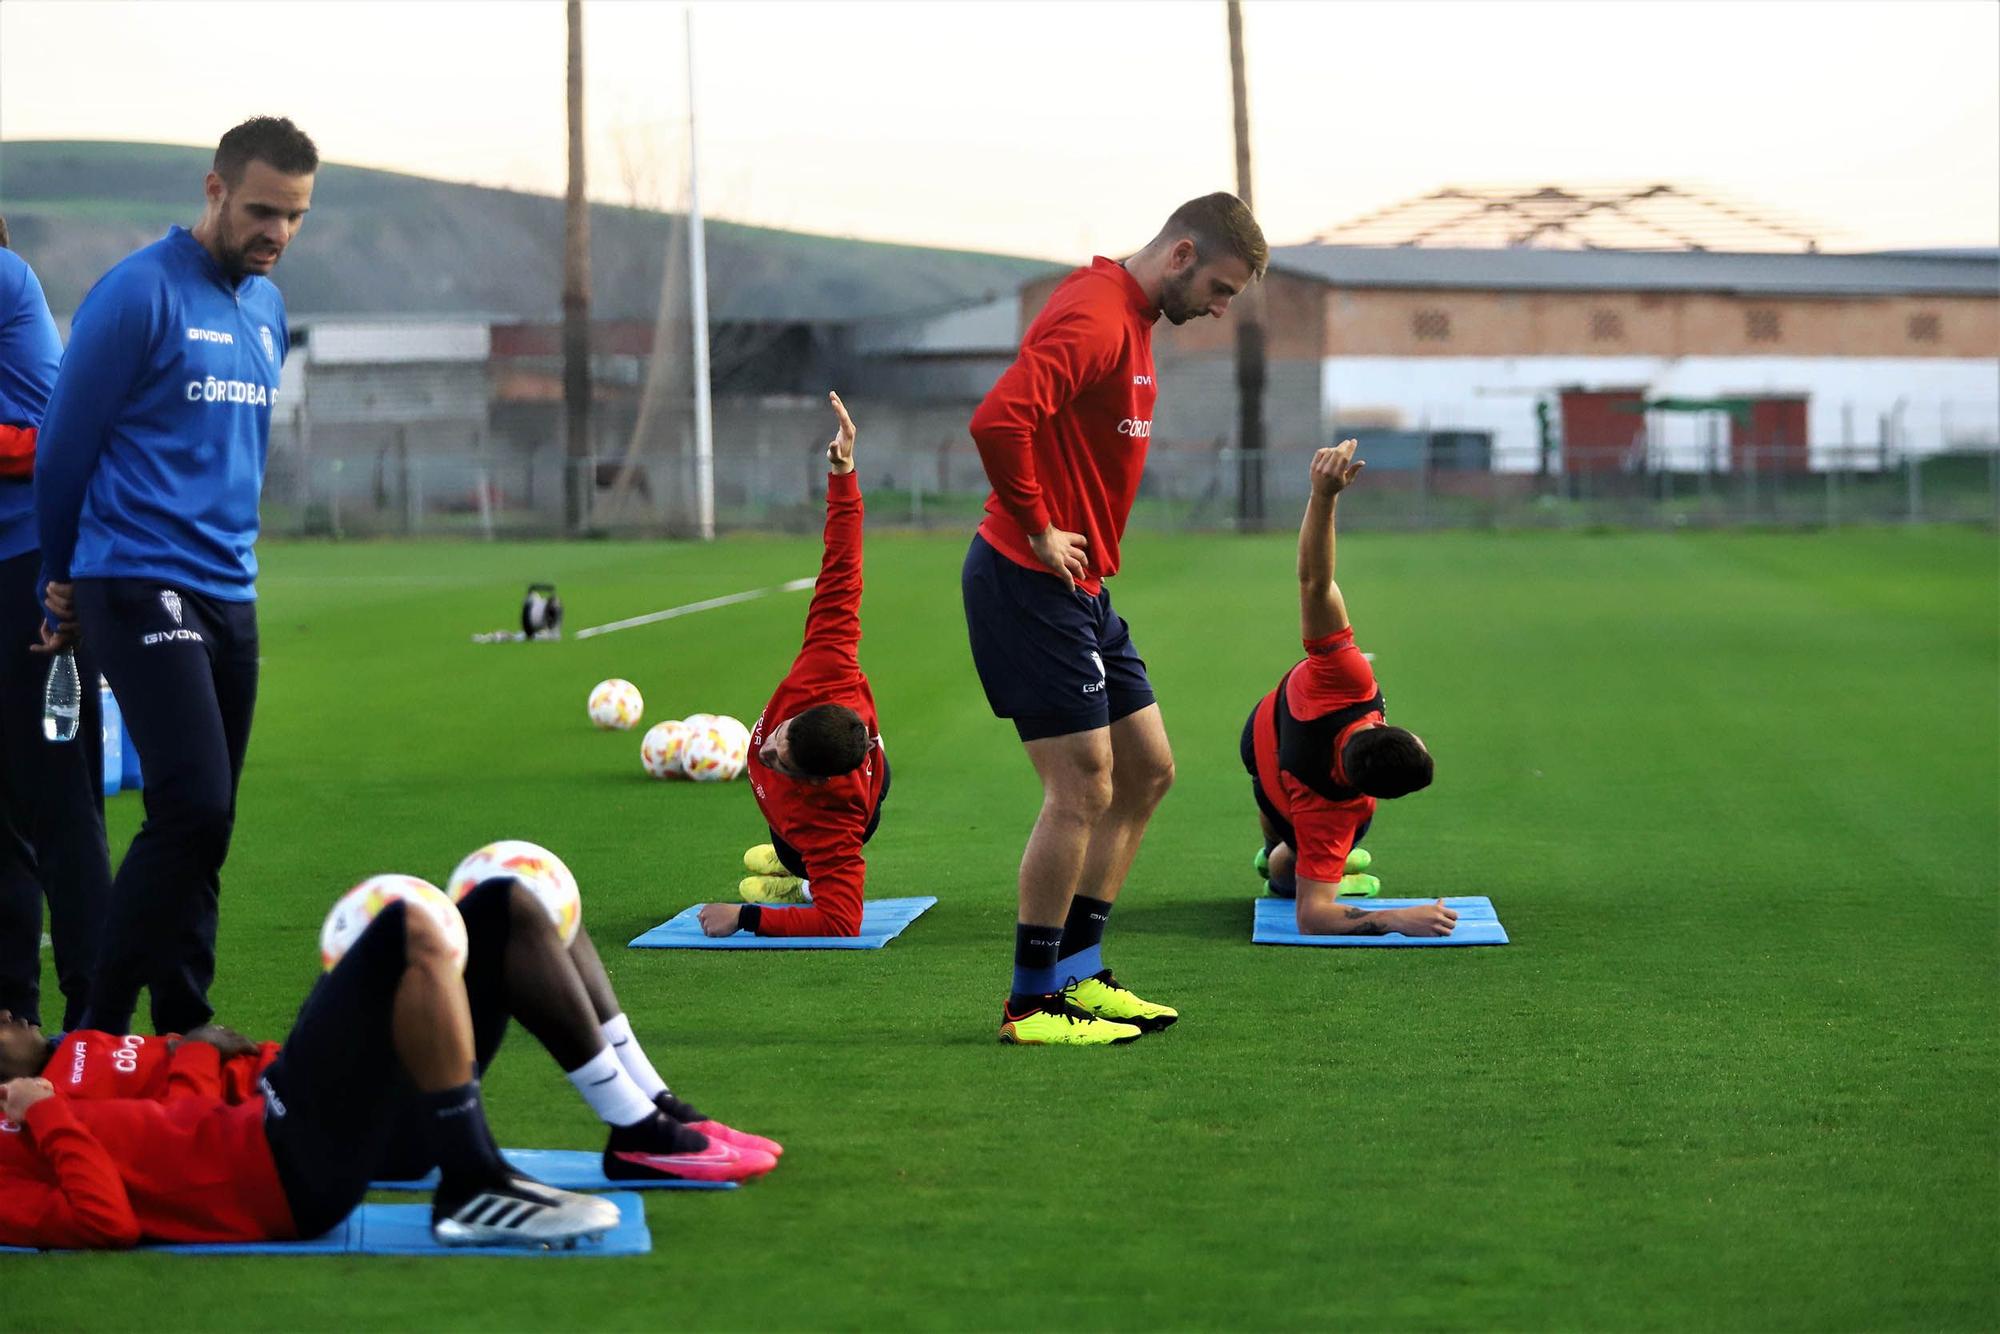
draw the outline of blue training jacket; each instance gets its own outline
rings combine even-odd
[[[187,228],[174,227],[166,237],[121,261],[93,287],[73,318],[70,342],[51,396],[37,451],[35,486],[44,579],[111,577],[153,579],[223,600],[252,601],[257,567],[254,551],[271,416],[289,340],[283,300],[274,284],[257,275],[232,283]]]
[[[28,264],[11,250],[0,249],[0,426],[40,428],[64,349],[38,278]],[[38,546],[32,478],[0,478],[0,561],[22,555]]]

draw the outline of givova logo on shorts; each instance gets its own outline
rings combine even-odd
[[[1095,683],[1085,684],[1082,688],[1082,693],[1099,693],[1104,691],[1106,687],[1106,674],[1103,662],[1099,653],[1095,651],[1088,651],[1086,655],[1091,661],[1095,669],[1098,679]]]

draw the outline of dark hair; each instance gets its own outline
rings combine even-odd
[[[1361,729],[1349,739],[1342,751],[1342,763],[1349,781],[1365,794],[1382,799],[1396,798],[1429,786],[1434,776],[1434,760],[1413,733],[1399,727],[1384,726]]]
[[[1198,259],[1211,258],[1219,254],[1234,255],[1251,268],[1253,278],[1262,278],[1268,265],[1269,251],[1263,232],[1248,207],[1238,197],[1226,192],[1217,192],[1185,202],[1171,215],[1162,231],[1162,237],[1186,236],[1194,241]]]
[[[857,712],[841,705],[823,704],[805,710],[793,719],[787,735],[791,762],[798,770],[812,777],[832,777],[847,773],[859,767],[867,757],[870,741],[867,727]]]
[[[4,217],[0,215],[0,249],[5,249],[10,247],[10,234]]]
[[[213,169],[230,187],[239,184],[249,163],[258,160],[287,175],[303,175],[315,172],[319,164],[317,148],[311,139],[288,118],[259,116],[245,121],[231,129],[220,140],[213,159]]]

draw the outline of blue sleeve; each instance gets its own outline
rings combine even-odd
[[[88,295],[73,319],[71,338],[53,389],[38,443],[35,470],[36,511],[43,564],[41,581],[68,581],[83,501],[111,426],[151,359],[160,289],[138,274],[113,272]]]

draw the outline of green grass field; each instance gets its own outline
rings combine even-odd
[[[2000,1324],[2000,1159],[1995,1146],[2000,594],[1993,534],[1965,528],[1814,534],[1349,536],[1341,580],[1398,721],[1426,735],[1440,765],[1434,788],[1385,810],[1369,843],[1389,894],[1489,893],[1515,939],[1507,949],[1302,951],[1249,944],[1255,821],[1234,750],[1244,713],[1297,653],[1290,538],[1133,536],[1116,592],[1159,689],[1180,766],[1106,940],[1121,977],[1184,1012],[1178,1028],[1116,1051],[1015,1050],[993,1041],[1010,960],[1015,865],[1039,795],[1010,729],[989,716],[969,663],[956,588],[963,534],[872,539],[864,644],[898,778],[870,863],[875,893],[935,893],[942,902],[882,953],[627,952],[621,942],[689,903],[722,894],[761,827],[747,788],[648,783],[634,734],[593,732],[583,698],[606,675],[638,682],[651,720],[706,709],[753,719],[796,648],[805,595],[784,594],[578,643],[475,647],[469,634],[509,624],[528,580],[558,581],[574,628],[801,576],[816,568],[816,542],[782,539],[676,544],[266,546],[263,691],[224,895],[220,1018],[257,1035],[279,1035],[315,972],[318,921],[341,888],[378,870],[442,877],[464,851],[500,835],[544,841],[569,860],[626,1008],[675,1087],[791,1150],[773,1177],[732,1195],[654,1196],[646,1260],[175,1260],[143,1255],[0,1259],[6,1328],[1195,1328],[1990,1329]],[[598,1148],[597,1125],[539,1050],[517,1032],[487,1086],[503,1142]],[[115,846],[137,823],[131,795],[112,801]]]

